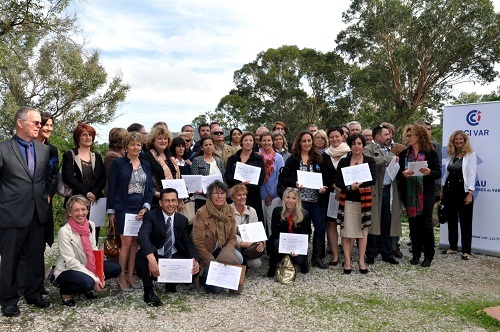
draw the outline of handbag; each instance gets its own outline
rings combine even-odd
[[[190,199],[186,199],[185,201],[184,199],[184,207],[180,210],[176,211],[180,214],[184,215],[188,220],[188,224],[191,225],[193,224],[196,216],[195,209],[195,203],[194,201]]]
[[[57,193],[62,196],[65,197],[71,197],[73,192],[73,189],[64,183],[62,178],[62,174],[63,173],[59,172],[58,176]],[[74,156],[75,158],[74,151],[72,150],[70,150],[72,155],[72,160],[73,160],[72,164],[73,168],[73,173],[74,171]]]
[[[114,257],[118,256],[120,252],[121,242],[119,235],[116,234],[116,230],[114,224],[115,223],[110,223],[110,227],[104,245],[104,254],[108,257]]]
[[[278,265],[276,271],[276,277],[277,281],[283,284],[290,284],[295,280],[296,272],[295,268],[291,260],[289,255],[286,255],[281,261]]]

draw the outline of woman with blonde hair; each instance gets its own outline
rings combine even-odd
[[[408,218],[410,227],[410,234],[412,245],[413,258],[411,259],[410,264],[415,265],[419,264],[421,254],[424,250],[424,260],[421,264],[422,267],[430,267],[435,252],[434,245],[433,220],[432,215],[435,198],[435,180],[441,178],[441,169],[438,156],[430,140],[430,136],[424,125],[416,124],[410,127],[405,127],[406,138],[408,142],[408,147],[399,154],[399,159],[400,169],[398,173],[398,178],[400,181],[400,197],[406,208]],[[410,162],[426,162],[428,167],[422,167],[418,170],[421,175],[415,175],[415,171],[408,168]]]
[[[274,277],[276,273],[276,269],[278,264],[285,254],[278,253],[280,233],[311,234],[311,219],[308,213],[302,207],[300,190],[296,188],[289,187],[284,190],[283,197],[283,206],[277,207],[273,210],[272,219],[272,232],[268,241],[270,242],[269,249],[270,260],[269,261],[269,269],[267,273],[267,277]],[[290,255],[293,263],[299,265],[301,273],[309,273],[309,268],[307,260],[307,255],[300,255],[293,253]]]
[[[445,205],[447,209],[448,237],[450,248],[442,253],[448,254],[457,253],[458,233],[458,218],[460,218],[461,241],[462,247],[462,260],[469,260],[471,252],[472,230],[473,204],[473,195],[475,187],[475,183],[477,164],[477,158],[475,152],[473,152],[468,135],[463,130],[456,130],[450,137],[448,144],[448,155],[443,164],[445,170],[445,174],[442,178],[443,192],[442,201]]]
[[[317,151],[320,155],[328,148],[328,137],[325,131],[321,129],[316,131],[313,135],[314,135],[314,146]]]
[[[180,178],[180,170],[174,157],[169,149],[173,139],[170,131],[161,124],[152,128],[148,135],[146,142],[147,152],[143,154],[143,159],[149,163],[151,167],[151,173],[155,190],[152,202],[153,207],[159,206],[160,191],[163,187],[161,182],[163,179],[170,180]]]

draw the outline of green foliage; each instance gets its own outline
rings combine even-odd
[[[271,128],[276,120],[284,121],[291,130],[290,138],[310,123],[314,122],[324,128],[330,125],[345,122],[348,118],[345,93],[347,85],[347,79],[348,67],[341,58],[334,52],[322,53],[308,48],[300,49],[296,46],[283,46],[277,49],[269,49],[258,54],[256,60],[244,65],[240,70],[235,71],[233,79],[236,87],[221,99],[214,112],[208,112],[207,116],[212,120],[216,120],[226,127],[238,127],[253,131],[258,127],[264,125]]]
[[[123,83],[120,73],[110,78],[101,64],[98,51],[88,51],[72,39],[75,28],[75,19],[63,14],[70,1],[21,1],[8,0],[1,6],[0,18],[4,19],[0,24],[0,139],[12,136],[14,112],[20,107],[28,105],[51,113],[57,122],[58,133],[66,138],[78,122],[93,124],[105,124],[114,119],[119,103],[124,101],[130,86]]]
[[[500,60],[500,47],[496,41],[500,28],[499,14],[495,13],[491,1],[487,0],[470,1],[462,0],[443,1],[439,0],[391,0],[387,1],[373,0],[353,0],[349,9],[343,15],[345,23],[350,25],[337,36],[337,49],[354,62],[350,75],[353,89],[353,101],[361,118],[366,118],[368,123],[379,117],[398,126],[423,118],[429,118],[428,109],[440,109],[442,103],[448,96],[452,85],[461,81],[473,80],[481,84],[491,82],[498,76],[493,66]]]

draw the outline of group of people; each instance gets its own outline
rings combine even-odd
[[[311,124],[291,142],[286,140],[287,126],[279,120],[271,130],[262,126],[253,133],[234,128],[230,130],[229,143],[224,142],[224,131],[218,123],[198,125],[199,140],[194,142],[194,126],[186,124],[174,139],[165,122],[157,122],[148,134],[143,126],[135,123],[127,128],[113,128],[109,134],[109,149],[104,158],[92,148],[97,133],[89,124],[78,124],[73,133],[74,148],[64,153],[61,168],[61,180],[72,189],[72,196],[64,198],[68,220],[58,233],[59,256],[54,269],[53,284],[59,287],[62,305],[75,306],[74,295],[81,294],[91,299],[104,287],[106,279],[117,278],[118,287],[125,292],[144,289],[144,302],[153,306],[163,305],[153,289],[153,280],[159,276],[158,258],[184,258],[193,260],[192,277],[210,293],[221,293],[224,289],[206,283],[211,261],[229,264],[244,264],[249,269],[259,269],[267,252],[269,260],[268,276],[273,278],[283,255],[278,250],[280,233],[297,233],[312,236],[311,265],[324,269],[338,265],[340,258],[338,238],[340,233],[343,256],[342,270],[345,275],[352,273],[353,249],[356,242],[359,272],[366,275],[380,252],[385,263],[398,264],[402,254],[399,248],[401,229],[400,203],[404,204],[409,221],[413,255],[410,264],[419,264],[423,252],[423,267],[429,267],[434,257],[434,242],[432,212],[440,178],[443,186],[443,200],[451,201],[448,220],[450,248],[443,253],[450,254],[458,251],[458,215],[460,219],[463,260],[469,259],[471,251],[473,197],[476,162],[467,134],[458,130],[450,138],[444,176],[441,176],[440,146],[432,142],[427,123],[416,123],[403,129],[404,145],[393,142],[395,127],[386,122],[372,129],[370,139],[359,123],[353,121],[344,126],[334,126],[325,131]],[[0,213],[0,253],[1,257],[0,302],[4,316],[19,316],[17,304],[19,299],[18,284],[24,284],[23,293],[27,303],[43,308],[51,304],[42,296],[44,275],[44,247],[53,242],[53,222],[51,201],[56,191],[59,173],[58,150],[48,142],[54,127],[53,117],[32,108],[22,108],[15,115],[16,133],[11,141],[0,142]],[[108,220],[120,234],[121,246],[118,260],[104,262],[104,279],[98,276],[93,250],[97,249],[100,228],[88,219],[90,206],[102,197],[107,197]],[[179,199],[176,189],[163,189],[162,180],[179,179],[186,175],[218,175],[222,178],[211,183],[205,192],[197,191],[189,199]],[[237,225],[261,221],[269,240],[254,243],[242,241]],[[345,182],[343,168],[367,163],[371,176],[371,181]],[[257,184],[238,180],[235,175],[237,162],[261,169]],[[297,171],[320,173],[324,185],[313,190],[299,183]],[[142,224],[137,237],[124,235],[125,214],[133,214]],[[308,256],[291,253],[291,259],[303,274],[310,270]],[[425,167],[410,171],[408,163],[425,161]],[[397,174],[390,174],[387,167],[392,163],[400,163]],[[190,219],[186,211],[189,204],[195,205],[195,217]],[[27,256],[29,260],[22,275],[17,272]],[[165,291],[176,292],[176,284],[166,284]],[[330,262],[324,262],[327,244],[331,255]],[[27,208],[20,211],[18,207],[27,201]]]

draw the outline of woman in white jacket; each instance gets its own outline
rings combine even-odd
[[[74,195],[66,202],[66,208],[68,216],[68,222],[59,230],[57,242],[58,242],[59,256],[54,271],[55,283],[60,289],[62,304],[70,307],[75,306],[75,302],[73,298],[73,294],[83,294],[88,298],[96,298],[95,294],[91,291],[101,291],[105,284],[96,274],[96,262],[93,250],[97,250],[95,239],[95,224],[91,221],[87,220],[87,216],[89,209],[90,201],[81,195]],[[108,262],[104,262],[104,271],[105,279],[115,278],[121,273],[121,268],[119,264]]]
[[[443,200],[448,211],[448,229],[449,249],[442,253],[452,254],[457,252],[458,234],[458,217],[460,217],[460,221],[462,252],[462,260],[469,260],[471,252],[472,230],[473,204],[473,194],[475,187],[475,183],[477,163],[477,158],[470,145],[470,141],[468,136],[463,130],[456,130],[450,137],[448,145],[447,157],[443,164],[445,168],[445,173],[442,179],[443,191]]]

